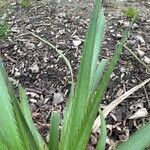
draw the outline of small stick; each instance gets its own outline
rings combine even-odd
[[[148,73],[150,73],[150,69],[144,62],[140,60],[136,54],[129,48],[125,45],[124,44],[124,48],[128,50],[134,57],[139,63],[140,63],[147,69]]]
[[[146,89],[144,85],[143,87],[145,94],[145,95],[147,99],[148,104],[148,108],[150,108],[150,100]]]
[[[4,57],[14,63],[17,63],[17,61],[10,57],[6,54],[4,54]]]
[[[51,26],[51,24],[46,24],[42,23],[44,24],[38,24],[34,25],[35,27],[44,26]]]
[[[71,75],[72,85],[73,87],[74,85],[74,80],[73,75],[73,71],[70,63],[66,57],[62,52],[61,50],[57,49],[58,48],[49,42],[43,39],[37,35],[30,31],[28,31],[31,35],[35,37],[44,43],[48,45],[56,51],[64,60],[69,69]]]
[[[103,111],[104,115],[105,119],[107,115],[114,109],[124,100],[128,97],[133,93],[142,87],[146,84],[150,82],[150,78],[147,79],[140,84],[134,87],[123,94],[110,103],[108,106],[107,105]],[[95,133],[99,130],[100,124],[100,116],[98,116],[95,121],[92,129],[92,132]]]
[[[146,89],[144,85],[143,87],[143,91],[144,89],[145,94],[148,104],[148,108],[150,108],[150,100]],[[138,77],[136,78],[141,82],[142,82]]]

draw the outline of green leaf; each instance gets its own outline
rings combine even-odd
[[[8,77],[2,64],[2,60],[0,58],[0,80],[2,81],[0,85],[1,89],[0,90],[0,101],[2,104],[0,105],[2,108],[0,111],[4,114],[1,114],[0,118],[3,118],[3,120],[1,124],[0,125],[0,131],[1,133],[0,138],[3,137],[7,143],[0,139],[2,141],[12,149],[15,147],[14,149],[18,150],[25,149],[37,150],[39,149],[29,128],[22,113],[18,104],[18,102],[14,94],[12,87],[9,82]],[[13,130],[14,131],[13,134],[15,135],[10,135],[10,134]],[[3,106],[4,102],[6,104]],[[14,116],[12,115],[9,114],[14,114]],[[6,121],[6,117],[8,117],[7,119]],[[5,106],[8,105],[9,107]],[[15,125],[16,123],[16,127]],[[7,139],[8,137],[8,141]],[[10,115],[7,115],[8,114]],[[10,140],[11,139],[13,140]]]
[[[104,59],[100,62],[102,63],[99,63],[96,69],[95,74],[93,77],[94,79],[93,80],[93,84],[91,86],[91,91],[88,92],[91,94],[96,90],[96,89],[99,84],[101,77],[102,79],[102,75],[103,75],[106,68],[106,66],[108,63],[108,59]]]
[[[98,111],[98,109],[100,102],[101,102],[106,90],[111,75],[119,58],[121,52],[124,44],[128,36],[128,32],[125,33],[122,39],[120,44],[117,45],[116,51],[113,58],[110,63],[108,68],[103,75],[103,77],[100,82],[97,78],[94,81],[94,76],[98,70],[97,71],[97,66],[98,44],[100,45],[97,40],[96,41],[98,35],[100,36],[100,41],[102,41],[102,39],[103,35],[97,34],[98,30],[99,29],[100,33],[103,34],[104,32],[105,19],[103,13],[101,9],[101,0],[96,0],[94,6],[93,11],[87,36],[83,51],[77,82],[74,95],[69,104],[70,104],[67,110],[69,112],[65,113],[65,114],[63,127],[61,137],[60,149],[63,150],[69,149],[76,150],[81,149],[81,150],[86,148],[86,145],[88,141],[94,120]],[[96,90],[92,92],[91,91],[92,85],[95,89],[94,85],[96,85]],[[103,28],[101,30],[97,27]],[[96,84],[93,83],[98,83]]]
[[[59,113],[55,112],[53,112],[51,118],[50,124],[51,124],[50,130],[49,143],[49,150],[58,150],[59,148],[59,131],[60,117]]]
[[[105,150],[106,140],[107,135],[106,124],[104,116],[102,111],[101,110],[100,108],[99,112],[101,121],[100,132],[100,136],[97,147],[96,146],[96,150]]]
[[[15,117],[17,122],[18,129],[20,132],[21,140],[23,141],[24,145],[24,149],[38,150],[40,149],[36,142],[35,141],[33,134],[32,134],[28,125],[23,115],[21,110],[20,109],[19,105],[16,100],[15,102],[14,100],[14,111],[16,115]]]
[[[19,87],[19,92],[20,104],[19,102],[21,110],[29,127],[35,139],[35,141],[40,148],[40,149],[44,149],[42,148],[46,146],[46,145],[41,136],[34,125],[34,122],[33,122],[31,113],[28,102],[26,94],[25,89],[22,88],[20,84]]]
[[[143,127],[141,128],[132,135],[127,141],[122,143],[117,146],[116,150],[128,150],[126,149],[135,150],[143,150],[149,146],[150,146],[150,123],[148,123]]]
[[[64,123],[62,132],[61,137],[61,143],[60,148],[61,150],[72,149],[72,145],[73,146],[76,144],[74,142],[76,138],[77,134],[79,134],[78,130],[79,130],[80,127],[84,117],[88,104],[88,100],[89,92],[91,81],[91,77],[93,73],[93,70],[91,66],[94,61],[93,57],[97,52],[94,51],[98,51],[95,45],[96,35],[102,37],[102,35],[98,35],[97,32],[98,28],[97,27],[98,23],[102,23],[99,18],[100,17],[99,12],[100,14],[101,4],[100,6],[101,0],[96,0],[95,2],[93,11],[89,27],[87,36],[86,41],[84,45],[83,53],[81,62],[79,72],[77,83],[75,90],[75,94],[73,99],[70,101],[70,105],[68,111],[65,115]],[[100,29],[104,27],[99,25]],[[103,17],[103,14],[101,14],[101,17]],[[93,69],[95,66],[96,65],[93,65]]]
[[[0,57],[0,141],[1,141],[10,149],[14,149],[19,150],[23,149],[22,144],[22,140],[21,142],[19,132],[17,127],[17,123],[15,119],[15,115],[13,111],[13,107],[12,98],[10,94],[9,93],[8,84],[6,84],[5,75],[6,75],[5,73],[1,59]]]
[[[95,82],[95,80],[98,84],[97,80],[101,80],[100,79],[99,75],[101,74],[102,76],[102,72],[101,71],[103,70],[103,66],[104,67],[106,62],[104,62],[98,66],[100,66],[100,70],[97,66],[99,53],[100,53],[100,47],[103,39],[105,28],[105,18],[103,14],[103,11],[101,11],[101,16],[100,14],[98,20],[97,24],[96,35],[94,43],[93,55],[91,70],[90,86],[89,93],[93,94],[91,92],[91,91],[93,92],[95,91],[91,90],[96,88],[94,87],[93,82]],[[99,70],[97,73],[97,69]],[[96,80],[95,78],[96,75]]]
[[[101,102],[106,90],[108,84],[110,79],[110,77],[116,65],[122,50],[124,44],[127,39],[128,35],[128,31],[127,30],[124,34],[122,39],[120,43],[117,45],[116,50],[114,56],[111,61],[109,66],[107,70],[104,74],[104,75],[97,88],[94,95],[93,94],[89,100],[88,109],[85,116],[84,120],[81,127],[78,131],[80,134],[76,140],[76,146],[75,144],[76,149],[84,149],[85,143],[88,141],[89,137],[92,127],[94,121],[97,113],[98,112],[98,108],[100,103]]]
[[[8,148],[5,144],[0,141],[0,150],[8,150]]]

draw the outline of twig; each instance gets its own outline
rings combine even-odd
[[[44,24],[38,24],[34,25],[35,27],[44,26],[51,26],[51,24],[45,23],[46,24],[42,23]]]
[[[58,48],[54,46],[54,45],[47,41],[43,39],[37,35],[30,31],[29,32],[30,34],[38,39],[44,43],[48,45],[56,51],[64,60],[69,69],[71,74],[72,83],[73,87],[74,85],[73,73],[72,68],[70,62],[68,60],[62,52],[61,50],[57,49]]]
[[[14,63],[17,63],[17,61],[10,57],[6,54],[4,54],[4,57]]]
[[[31,34],[29,33],[24,33],[22,34],[21,34],[15,37],[25,36]]]
[[[150,73],[150,69],[144,62],[140,60],[136,54],[129,48],[125,45],[124,44],[124,48],[130,52],[139,63],[140,63],[147,69],[148,73]]]
[[[37,124],[41,126],[43,128],[49,128],[51,126],[49,124],[45,124],[38,121],[37,120]]]
[[[31,35],[35,37],[46,44],[49,45],[49,46],[57,51],[60,51],[60,50],[57,49],[57,50],[56,49],[56,47],[54,45],[40,37],[34,33],[30,31],[28,31]],[[60,53],[61,52],[59,52],[59,53]]]
[[[30,88],[26,88],[26,91],[31,92],[37,93],[37,94],[41,95],[42,94],[42,90],[40,89]]]
[[[117,106],[124,100],[128,97],[133,93],[138,90],[138,89],[142,87],[149,82],[150,82],[150,78],[148,79],[147,79],[140,84],[134,87],[123,94],[112,102],[103,110],[104,116],[105,117]],[[100,116],[98,116],[95,121],[93,126],[93,130],[92,132],[94,133],[98,131],[100,126]]]
[[[147,100],[148,104],[148,108],[150,108],[150,101],[149,96],[145,87],[144,85],[143,88],[143,89],[145,93],[145,96]],[[138,77],[136,78],[141,82],[142,82]]]
[[[149,97],[146,89],[144,85],[143,87],[145,94],[148,104],[148,108],[150,108],[150,98]]]

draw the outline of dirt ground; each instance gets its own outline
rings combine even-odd
[[[50,47],[49,47],[29,33],[30,31],[38,35],[52,44],[62,51],[71,63],[75,76],[77,73],[86,32],[88,25],[89,19],[92,8],[92,1],[82,1],[66,3],[67,2],[59,3],[57,4],[51,1],[33,1],[29,8],[25,9],[15,5],[16,4],[11,2],[8,21],[10,28],[10,33],[7,39],[3,41],[0,41],[0,54],[4,61],[6,69],[11,80],[14,85],[15,89],[20,82],[27,91],[34,121],[38,129],[46,140],[49,128],[49,120],[52,110],[56,110],[62,114],[64,110],[65,105],[70,88],[69,80],[71,80],[69,71],[62,58]],[[139,16],[132,28],[131,34],[127,42],[127,46],[135,52],[143,62],[150,66],[150,62],[146,61],[146,57],[150,59],[150,4],[148,0],[142,0],[133,1],[129,1],[122,3],[110,2],[112,3],[104,2],[103,6],[107,22],[106,31],[102,47],[102,50],[99,59],[106,58],[111,58],[114,52],[116,44],[121,37],[124,30],[128,25],[128,20],[123,15],[122,11],[129,6],[133,6],[139,11]],[[107,142],[107,149],[112,149],[112,147],[115,143],[126,139],[137,130],[138,127],[142,126],[145,122],[149,121],[150,103],[150,84],[147,84],[126,99],[114,109],[106,119],[108,135]],[[127,91],[150,77],[150,75],[142,65],[125,49],[124,49],[119,62],[113,74],[101,107],[104,108],[111,102],[126,91]],[[98,133],[93,133],[86,149],[93,150],[97,142]],[[131,119],[129,118],[140,109],[143,109],[147,111],[147,116]]]

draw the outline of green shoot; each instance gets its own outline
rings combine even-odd
[[[7,75],[2,63],[2,61],[0,58],[0,128],[0,149],[9,150],[7,149],[18,150],[84,150],[89,140],[93,124],[99,110],[101,121],[101,133],[96,150],[104,150],[106,143],[106,123],[103,114],[99,108],[101,102],[105,93],[110,80],[110,77],[118,61],[125,43],[128,37],[129,31],[127,29],[124,33],[120,43],[117,44],[116,49],[114,55],[111,60],[104,59],[99,63],[98,57],[100,52],[100,49],[105,31],[105,19],[103,11],[101,4],[102,0],[95,0],[95,2],[86,38],[83,49],[79,72],[77,78],[77,82],[78,83],[74,84],[73,75],[72,69],[70,63],[63,53],[50,43],[44,40],[38,36],[33,33],[31,34],[36,37],[40,40],[52,47],[64,60],[70,71],[72,79],[72,86],[69,99],[67,104],[61,129],[61,133],[59,128],[60,122],[60,116],[57,112],[52,112],[50,123],[50,129],[49,142],[50,143],[46,144],[38,132],[34,125],[27,98],[24,89],[19,85],[19,97],[20,101],[18,101],[9,82]],[[119,150],[123,150],[129,147],[132,149],[136,146],[136,149],[141,149],[147,147],[150,143],[150,135],[148,131],[150,130],[150,123],[148,125],[142,128],[136,133],[125,143],[121,144],[117,147]],[[136,14],[135,10],[130,8],[125,13],[128,18],[135,18]],[[6,24],[3,24],[3,26],[0,25],[0,35],[5,36],[7,32]],[[29,0],[21,0],[21,6],[26,8],[29,7]],[[144,140],[138,141],[140,137]]]
[[[22,8],[28,8],[30,5],[30,0],[21,0],[21,3],[20,4]]]
[[[124,9],[124,13],[123,11],[125,17],[127,17],[129,19],[137,18],[138,14],[138,12],[136,8],[132,7],[128,7],[125,11]]]
[[[0,39],[2,40],[6,38],[8,34],[8,25],[6,21],[1,19],[0,22]]]

